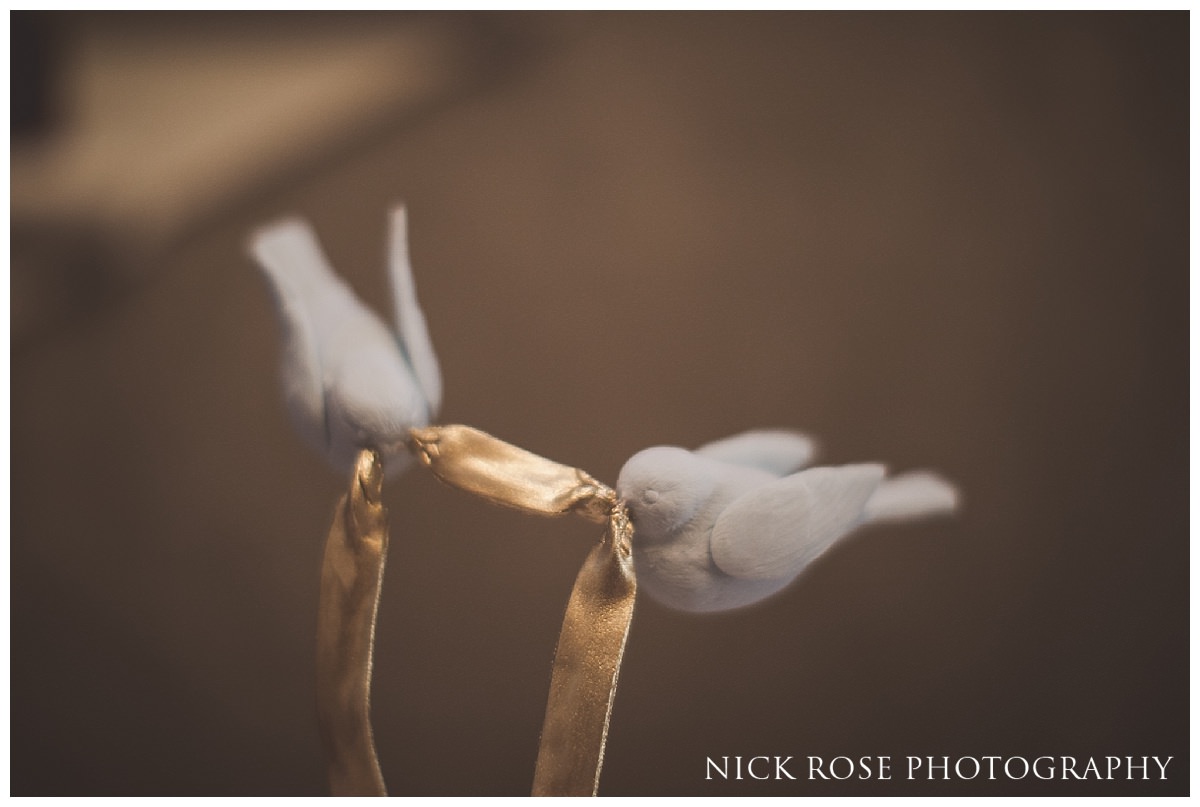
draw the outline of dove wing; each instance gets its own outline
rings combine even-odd
[[[725,573],[737,578],[761,580],[793,577],[832,544],[860,523],[866,503],[884,476],[884,467],[873,464],[812,468],[768,483],[738,497],[723,511],[714,524],[710,543],[713,562]]]
[[[812,439],[800,433],[786,430],[753,430],[706,444],[693,452],[702,456],[732,464],[756,467],[779,476],[794,473],[809,463],[815,454],[815,444]]]
[[[406,209],[401,205],[391,212],[388,264],[394,301],[394,314],[400,345],[408,361],[432,416],[439,409],[442,390],[440,371],[424,317],[417,300],[408,247]]]
[[[886,480],[876,489],[867,502],[865,516],[868,521],[908,520],[952,513],[958,506],[958,491],[953,485],[936,474],[928,471],[913,471]]]
[[[285,399],[298,428],[318,447],[327,443],[322,367],[316,323],[314,317],[315,296],[332,273],[311,229],[300,220],[287,220],[260,230],[251,237],[249,249],[269,281],[283,334],[284,352],[282,364]]]

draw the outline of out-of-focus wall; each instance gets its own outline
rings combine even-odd
[[[754,426],[798,426],[821,439],[823,461],[886,460],[893,468],[936,467],[961,484],[966,506],[956,519],[865,531],[829,553],[786,593],[747,611],[698,618],[639,601],[615,703],[602,794],[1183,794],[1188,792],[1188,22],[1186,14],[721,14],[49,16],[34,19],[54,100],[44,128],[14,134],[11,419],[11,784],[13,794],[318,794],[324,791],[312,696],[317,572],[324,532],[343,483],[290,432],[278,390],[279,341],[267,289],[243,250],[249,230],[284,213],[310,217],[335,265],[381,311],[387,207],[407,201],[417,284],[446,379],[442,422],[466,423],[610,481],[634,451],[658,443],[691,446]],[[386,489],[393,536],[378,628],[373,701],[377,747],[392,794],[519,794],[528,792],[561,611],[595,529],[492,509],[413,470]],[[907,781],[905,756],[1172,755],[1167,781]],[[705,781],[705,757],[792,755],[797,782]],[[893,756],[892,781],[807,782],[806,756]],[[87,117],[62,88],[99,85],[111,105]],[[21,183],[35,151],[60,190]],[[263,123],[264,105],[306,128]],[[141,152],[161,170],[130,174]],[[106,133],[98,142],[78,132],[88,119]],[[215,141],[191,135],[220,118]],[[174,68],[195,82],[162,80]]]

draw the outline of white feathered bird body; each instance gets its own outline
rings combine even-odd
[[[251,252],[269,280],[283,334],[282,379],[287,409],[302,438],[326,457],[336,470],[348,474],[360,449],[369,447],[380,452],[389,476],[407,466],[411,459],[406,447],[409,429],[427,425],[438,408],[441,392],[440,373],[422,313],[417,304],[407,251],[406,219],[401,207],[392,216],[389,261],[397,328],[393,333],[353,292],[331,267],[309,225],[293,218],[260,230],[251,240]]]
[[[694,452],[674,447],[654,447],[635,454],[622,468],[616,488],[629,509],[634,526],[634,562],[640,588],[667,606],[695,612],[722,611],[751,604],[782,590],[833,543],[867,521],[923,517],[952,511],[957,501],[954,488],[938,476],[923,471],[886,480],[885,466],[873,463],[797,470],[812,458],[812,442],[802,435],[781,431],[755,431],[712,443]]]

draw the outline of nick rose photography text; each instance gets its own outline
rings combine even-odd
[[[1142,756],[1104,756],[1098,757],[1044,756],[992,756],[952,758],[948,756],[907,756],[896,765],[891,756],[833,757],[808,756],[799,762],[792,756],[734,756],[706,757],[706,780],[796,780],[802,776],[810,780],[887,780],[898,778],[913,780],[1022,780],[1030,777],[1043,780],[1166,780],[1168,767],[1174,757]]]

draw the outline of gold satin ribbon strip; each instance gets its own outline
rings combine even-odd
[[[347,494],[340,500],[327,538],[321,575],[317,635],[317,661],[316,670],[318,725],[326,760],[331,793],[335,796],[387,795],[373,742],[369,703],[375,624],[388,542],[387,513],[380,499],[384,473],[377,453],[365,450],[359,453]]]
[[[585,796],[597,793],[612,704],[635,601],[636,586],[631,557],[632,527],[623,506],[613,509],[605,535],[587,556],[577,578],[568,604],[555,653],[550,690],[534,776],[532,795]]]
[[[505,442],[476,429],[460,425],[444,425],[411,430],[412,449],[428,468],[443,482],[498,504],[538,515],[553,516],[575,512],[596,523],[605,523],[617,496],[612,490],[581,470],[552,461]]]

